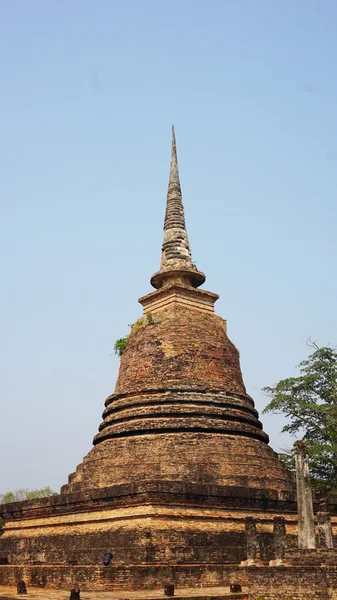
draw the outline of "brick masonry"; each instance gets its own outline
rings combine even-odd
[[[248,590],[249,600],[337,600],[337,566],[309,567],[250,567],[240,568],[232,566],[212,565],[206,570],[201,566],[159,565],[155,567],[141,566],[117,567],[113,565],[106,568],[99,566],[95,568],[91,566],[72,566],[56,565],[52,567],[34,566],[4,568],[0,564],[0,579],[3,585],[13,586],[22,578],[29,586],[65,589],[78,585],[84,590],[88,589],[100,591],[127,590],[141,589],[148,590],[163,589],[163,581],[171,581],[179,588],[193,588],[228,586],[232,583],[240,583],[243,588]],[[2,577],[2,570],[6,570],[6,577]]]
[[[278,517],[285,528],[288,550],[297,548],[297,521],[294,480],[269,445],[252,398],[245,391],[237,349],[227,336],[226,322],[212,311],[217,294],[196,289],[206,279],[192,262],[185,225],[175,147],[174,136],[161,268],[150,280],[157,291],[140,299],[145,315],[132,329],[122,360],[114,393],[107,398],[101,424],[92,448],[56,497],[4,505],[0,509],[6,523],[4,535],[0,539],[0,585],[14,585],[21,577],[30,585],[42,587],[71,587],[77,582],[82,589],[106,590],[162,588],[168,580],[182,587],[215,586],[239,583],[250,586],[250,599],[261,598],[287,600],[288,596],[299,599],[306,585],[310,584],[310,598],[326,598],[336,583],[335,567],[326,557],[324,569],[311,560],[310,566],[299,564],[295,553],[284,567],[268,567],[269,561],[275,560],[274,517]],[[254,523],[256,554],[261,566],[252,568],[239,565],[247,559],[247,522]],[[333,533],[336,537],[337,500],[328,507],[333,516]],[[109,550],[113,555],[111,567],[102,567],[103,554]]]

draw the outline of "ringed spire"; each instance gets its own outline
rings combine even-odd
[[[205,280],[205,276],[202,272],[198,271],[192,260],[191,252],[186,227],[179,173],[176,144],[174,125],[172,125],[172,143],[170,169],[164,224],[164,234],[160,270],[151,277],[151,284],[157,289],[163,286],[169,285],[178,281],[194,287],[200,286]]]

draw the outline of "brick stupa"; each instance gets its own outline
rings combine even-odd
[[[171,163],[164,228],[164,238],[160,268],[150,279],[155,291],[139,299],[145,314],[132,328],[121,362],[115,392],[106,399],[103,421],[95,438],[93,447],[58,495],[50,498],[4,505],[1,513],[6,522],[5,532],[0,541],[0,583],[14,584],[22,577],[31,585],[67,587],[76,583],[83,589],[136,589],[162,587],[168,579],[184,586],[220,584],[246,557],[245,518],[258,517],[261,523],[261,559],[273,559],[272,528],[275,514],[286,517],[290,545],[295,532],[296,514],[293,479],[270,446],[252,399],[247,393],[243,382],[237,350],[227,335],[226,322],[213,312],[217,294],[199,289],[206,277],[193,264],[185,223],[178,169],[175,137],[173,132]],[[110,566],[103,566],[102,559],[105,552],[111,552],[113,557]]]

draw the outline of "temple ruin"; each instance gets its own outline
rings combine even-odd
[[[169,582],[181,588],[233,585],[246,589],[241,598],[303,598],[303,587],[309,588],[307,598],[337,597],[337,569],[333,541],[336,530],[337,500],[330,499],[325,510],[320,512],[308,499],[305,470],[297,504],[295,480],[270,446],[252,399],[246,391],[241,372],[238,351],[227,335],[226,321],[213,312],[218,295],[200,288],[206,278],[193,262],[186,228],[178,168],[174,129],[160,269],[150,278],[154,290],[139,300],[144,314],[131,329],[120,363],[119,373],[114,392],[106,399],[102,423],[93,441],[93,446],[57,496],[3,505],[0,514],[5,520],[5,533],[0,539],[0,585],[15,585],[22,579],[30,586],[103,590],[134,590],[162,588]],[[305,451],[299,446],[298,478],[307,467]],[[301,516],[298,522],[297,505],[301,506]],[[110,558],[105,565],[102,560],[109,554]]]

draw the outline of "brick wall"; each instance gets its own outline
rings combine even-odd
[[[244,586],[247,581],[245,569],[237,569],[232,567],[219,565],[211,565],[206,569],[204,565],[184,566],[177,565],[171,566],[166,565],[117,567],[113,565],[106,567],[100,565],[66,566],[62,565],[46,566],[4,567],[0,565],[0,585],[7,585],[14,586],[21,578],[26,582],[27,586],[70,589],[73,585],[78,584],[82,590],[109,590],[161,589],[167,581],[173,582],[176,586],[183,588],[189,587],[196,588],[219,586],[228,586],[232,583],[239,583]]]
[[[248,591],[249,600],[337,600],[337,567],[272,567],[238,567],[222,565],[193,565],[171,565],[131,566],[126,567],[111,565],[105,567],[99,565],[67,566],[62,565],[14,567],[0,566],[0,584],[14,586],[22,578],[28,586],[69,589],[77,583],[83,590],[107,590],[161,589],[167,581],[173,582],[178,588],[194,588],[228,586],[233,583],[238,583]]]
[[[68,492],[104,487],[132,482],[161,481],[178,481],[196,484],[206,484],[265,489],[271,489],[292,495],[293,483],[288,473],[269,446],[251,438],[213,433],[189,432],[158,433],[154,433],[106,440],[92,449],[85,458],[75,474],[70,479],[69,485],[62,490]]]
[[[324,568],[300,567],[247,567],[247,575],[250,600],[292,600],[326,600],[331,597],[327,581],[326,571]]]

